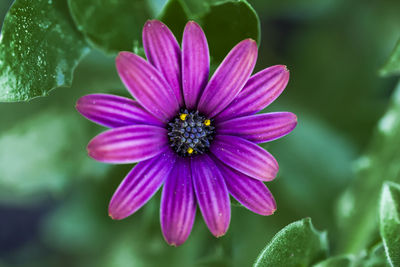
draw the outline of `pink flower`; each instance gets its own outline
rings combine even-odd
[[[109,205],[109,214],[114,219],[122,219],[139,210],[164,184],[161,203],[161,225],[164,237],[169,244],[177,246],[185,242],[191,232],[198,204],[205,221],[212,234],[218,237],[226,234],[230,221],[230,206],[229,193],[248,209],[262,215],[270,215],[275,211],[276,205],[272,195],[263,182],[274,179],[278,171],[278,164],[272,155],[256,144],[274,140],[287,134],[295,128],[298,119],[294,114],[287,112],[256,114],[276,99],[284,89],[289,79],[289,73],[285,66],[279,65],[270,67],[251,76],[257,57],[257,46],[254,40],[248,39],[242,41],[233,48],[209,80],[209,55],[206,37],[199,25],[194,22],[188,22],[183,33],[182,50],[169,28],[159,21],[153,20],[146,23],[143,30],[143,44],[148,61],[130,52],[121,52],[116,59],[117,70],[123,82],[135,100],[112,95],[96,94],[82,97],[77,103],[77,110],[87,118],[111,129],[95,137],[88,145],[89,155],[96,160],[109,163],[132,163],[139,162],[125,178],[116,191]]]

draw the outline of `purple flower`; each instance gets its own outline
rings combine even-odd
[[[232,49],[209,81],[209,52],[206,38],[200,26],[194,22],[188,22],[184,30],[182,49],[168,27],[156,20],[146,22],[143,31],[143,43],[148,62],[131,52],[121,52],[116,59],[116,67],[123,82],[135,100],[107,94],[95,94],[82,97],[77,101],[77,109],[85,117],[101,125],[111,128],[92,139],[87,147],[89,155],[96,160],[109,163],[138,163],[127,175],[114,194],[109,205],[109,214],[114,219],[122,219],[132,214],[145,204],[163,184],[160,213],[161,227],[165,240],[171,245],[178,246],[188,238],[194,222],[197,204],[211,233],[217,237],[226,234],[230,221],[230,204],[229,193],[248,209],[262,215],[271,215],[277,209],[272,195],[263,182],[275,179],[279,165],[272,155],[256,144],[274,140],[286,135],[296,127],[297,119],[294,114],[287,112],[256,114],[276,99],[287,85],[289,73],[285,66],[278,65],[267,68],[251,76],[257,57],[257,43],[250,39],[243,40]]]

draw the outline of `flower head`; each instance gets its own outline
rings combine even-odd
[[[88,154],[96,160],[109,163],[139,163],[129,172],[116,191],[109,204],[109,214],[114,219],[122,219],[132,214],[146,203],[163,184],[160,213],[162,231],[165,239],[171,245],[180,245],[187,239],[191,231],[198,205],[210,232],[217,237],[226,234],[230,221],[230,194],[251,211],[263,215],[271,215],[277,207],[270,192],[263,182],[274,179],[278,171],[278,164],[272,155],[256,144],[274,140],[287,134],[295,128],[298,119],[294,114],[287,112],[256,114],[276,99],[284,89],[289,79],[289,73],[285,66],[278,65],[267,68],[251,76],[257,57],[257,46],[254,40],[248,39],[242,41],[232,49],[209,80],[209,52],[206,38],[200,26],[194,22],[188,22],[184,30],[181,48],[168,27],[159,21],[153,20],[146,23],[143,30],[143,44],[148,61],[130,52],[120,52],[116,60],[117,70],[127,89],[136,100],[112,95],[100,94],[87,95],[78,100],[77,109],[85,117],[101,125],[112,128],[91,140],[88,146]]]

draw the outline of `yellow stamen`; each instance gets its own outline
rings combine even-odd
[[[204,125],[209,126],[211,123],[212,122],[208,119],[207,118],[204,122]]]
[[[189,147],[187,150],[188,154],[192,154],[194,150],[193,149]]]
[[[187,116],[189,115],[185,113],[181,113],[183,114],[180,114],[180,119],[183,121],[185,121]]]

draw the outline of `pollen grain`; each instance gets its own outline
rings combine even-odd
[[[187,116],[189,115],[185,113],[181,113],[180,116],[179,116],[182,121],[185,121]]]

